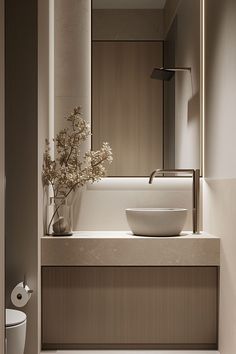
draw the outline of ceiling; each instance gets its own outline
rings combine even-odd
[[[93,8],[96,9],[163,9],[165,5],[166,0],[93,0]]]

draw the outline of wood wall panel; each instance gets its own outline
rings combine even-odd
[[[164,24],[163,26],[164,15],[163,10],[159,9],[92,9],[92,36],[93,40],[164,40]]]
[[[92,65],[92,126],[93,130],[92,141],[93,149],[98,149],[103,141],[108,141],[113,149],[114,160],[109,169],[109,176],[147,176],[154,168],[163,168],[163,85],[162,81],[154,80],[150,78],[153,68],[163,65],[163,55],[162,42],[154,42],[108,41],[102,42],[93,42]]]
[[[43,340],[44,348],[72,348],[89,347],[106,348],[107,345],[116,348],[134,345],[138,348],[150,346],[164,348],[169,346],[178,348],[193,347],[207,349],[216,347],[217,337],[217,267],[43,267],[42,274],[43,324]]]

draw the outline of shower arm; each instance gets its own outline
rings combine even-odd
[[[160,70],[165,70],[177,72],[180,71],[190,71],[191,73],[191,67],[177,67],[171,68],[161,67]]]

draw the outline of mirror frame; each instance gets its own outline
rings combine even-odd
[[[199,22],[200,30],[200,84],[200,126],[199,149],[199,159],[200,163],[199,167],[200,171],[200,177],[204,177],[205,163],[204,159],[205,145],[205,0],[200,0],[200,24]],[[92,63],[93,53],[93,1],[95,0],[90,0],[91,8],[91,129],[92,133],[91,138],[91,149],[93,149],[93,126],[92,103],[93,87],[92,83],[93,77]],[[106,176],[111,179],[118,178],[145,178],[149,176]],[[163,176],[160,178],[191,178],[191,176]],[[163,42],[164,44],[164,40],[152,40],[154,41]],[[135,42],[140,40],[130,40],[130,41]],[[164,109],[163,111],[163,121],[164,119]],[[164,88],[164,80],[163,82],[163,90]],[[113,40],[107,40],[108,42]],[[163,147],[164,145],[164,139],[163,141]],[[129,40],[125,40],[128,42]],[[163,100],[164,102],[164,95]],[[164,155],[164,148],[163,153]]]

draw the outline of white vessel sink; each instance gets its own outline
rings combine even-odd
[[[126,210],[126,214],[128,223],[133,233],[133,234],[141,236],[178,236],[183,229],[186,220],[187,214],[187,209],[179,208],[130,208]]]

